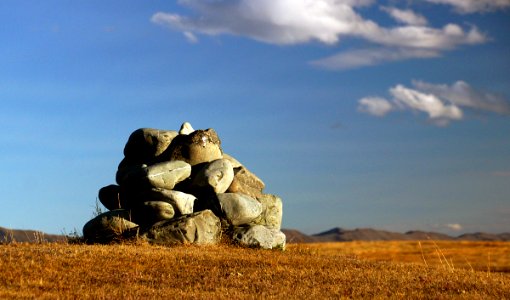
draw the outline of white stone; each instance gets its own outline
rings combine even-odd
[[[255,219],[261,215],[262,211],[262,207],[261,203],[254,199],[248,196],[242,194],[232,193],[224,193],[217,195],[221,208],[225,215],[228,222],[234,225],[248,224]]]
[[[183,135],[187,135],[195,131],[189,122],[184,122],[181,126],[179,132],[179,134]]]
[[[193,212],[194,203],[197,198],[193,195],[178,191],[172,190],[163,189],[159,189],[160,193],[165,196],[165,201],[167,201],[173,205],[175,209],[179,211],[181,215],[194,213]]]
[[[177,183],[181,182],[187,178],[191,175],[191,166],[187,163],[183,161],[176,160],[172,161],[164,162],[152,165],[146,168],[147,172],[146,177],[151,185],[158,188],[173,189]]]
[[[215,193],[224,193],[228,189],[232,182],[234,178],[234,173],[232,165],[230,161],[226,159],[219,159],[213,161],[209,163],[201,169],[195,177],[193,181],[193,186],[199,188],[208,187],[212,187]]]
[[[234,235],[233,239],[240,244],[244,246],[260,248],[265,249],[284,249],[286,240],[285,234],[278,230],[273,229],[269,229],[261,225],[255,225],[247,227],[238,227],[234,229]]]
[[[262,212],[260,217],[253,221],[254,224],[263,225],[267,227],[267,228],[279,230],[281,229],[282,218],[283,212],[283,206],[281,198],[277,196],[269,194],[264,194],[256,199],[262,204]]]

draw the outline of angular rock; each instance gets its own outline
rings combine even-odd
[[[172,219],[176,215],[173,207],[170,203],[162,201],[147,201],[136,207],[131,210],[131,216],[133,221],[143,226],[146,226],[154,224],[160,221]]]
[[[262,196],[262,192],[265,187],[265,185],[262,180],[243,166],[234,169],[234,178],[231,185],[226,192],[231,193],[240,193],[248,195],[256,198]]]
[[[117,180],[119,185],[128,187],[128,189],[133,190],[147,189],[152,187],[169,189],[173,189],[176,184],[188,178],[191,174],[191,166],[187,163],[183,161],[179,161],[174,161],[162,162],[148,166],[144,165],[128,168],[117,172]]]
[[[101,203],[109,210],[113,210],[123,208],[120,197],[120,186],[116,185],[109,185],[104,187],[99,190],[98,197]]]
[[[196,130],[187,135],[178,135],[172,142],[166,151],[160,156],[164,160],[180,160],[188,162],[189,164],[193,166],[197,164],[211,161],[222,158],[221,142],[216,133],[213,129],[209,129],[205,130]]]
[[[210,210],[206,210],[200,212],[187,215],[174,219],[160,222],[152,226],[148,231],[146,235],[149,241],[154,243],[171,245],[174,244],[187,244],[191,243],[198,244],[215,244],[219,242],[221,234],[221,224],[220,219],[213,214]]]
[[[176,131],[170,130],[163,130],[148,128],[141,128],[134,131],[130,136],[125,146],[124,151],[125,157],[137,163],[147,163],[157,157],[165,151],[172,141],[178,134]]]
[[[229,160],[225,159],[219,159],[211,162],[205,165],[198,173],[193,179],[192,188],[198,188],[211,187],[217,194],[225,192],[231,184],[234,177],[234,173],[232,165]]]
[[[118,238],[122,237],[125,232],[137,227],[138,225],[130,221],[131,219],[130,211],[122,209],[114,210],[103,213],[97,216],[85,224],[83,228],[83,237],[89,242],[94,242],[105,243],[110,242]]]
[[[194,131],[194,130],[190,123],[188,122],[186,122],[182,124],[180,130],[179,129],[179,134],[184,135],[188,135]]]
[[[274,229],[269,229],[261,225],[253,225],[255,226],[242,227],[238,227],[234,229],[234,233],[233,240],[246,247],[250,247],[266,249],[284,249],[285,247],[286,239],[285,234],[278,230]]]
[[[282,200],[278,196],[267,194],[266,193],[256,199],[262,204],[262,212],[259,218],[255,219],[252,223],[255,224],[262,225],[270,229],[274,229],[279,230],[281,229],[282,218],[283,214],[282,213],[283,207]]]
[[[222,210],[227,220],[230,224],[235,225],[248,224],[260,216],[262,212],[262,207],[261,203],[254,199],[246,195],[233,193],[224,193],[222,194],[218,194],[217,197]]]

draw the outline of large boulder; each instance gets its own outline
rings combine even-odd
[[[104,187],[99,190],[98,197],[101,203],[109,210],[113,210],[117,209],[124,208],[123,202],[121,202],[120,193],[120,186],[112,184]]]
[[[86,241],[89,242],[107,243],[124,236],[124,233],[129,231],[134,228],[138,227],[138,224],[131,221],[131,215],[130,211],[123,209],[117,209],[119,210],[114,210],[103,213],[97,216],[85,224],[83,228],[83,235]]]
[[[125,196],[129,199],[130,207],[135,206],[146,201],[162,201],[171,204],[175,211],[175,216],[181,216],[179,215],[189,214],[193,212],[194,204],[196,197],[190,194],[178,191],[161,188],[152,188],[150,189],[132,193],[128,196]]]
[[[188,134],[181,134],[175,137],[165,153],[161,155],[162,159],[169,160],[180,160],[188,162],[192,166],[202,163],[211,161],[222,158],[221,142],[216,133],[213,129],[209,129],[205,130],[196,130]]]
[[[221,235],[221,223],[219,218],[214,215],[210,210],[207,210],[195,213],[170,220],[160,222],[153,225],[147,232],[146,237],[150,242],[162,244],[187,244],[191,243],[198,244],[215,244],[219,242]]]
[[[201,188],[210,187],[216,194],[223,193],[228,189],[232,182],[234,177],[234,173],[232,165],[230,161],[226,159],[218,159],[206,164],[196,175],[193,179],[192,188],[196,188],[201,189]]]
[[[262,212],[262,206],[260,202],[246,195],[233,193],[225,193],[217,195],[218,200],[226,219],[230,224],[235,225],[248,224],[260,216]]]
[[[125,146],[124,151],[125,157],[136,163],[148,163],[152,161],[165,151],[168,147],[173,139],[179,134],[175,131],[171,130],[163,130],[148,128],[141,128],[134,131],[130,136]]]
[[[170,203],[162,201],[146,201],[140,205],[136,206],[131,209],[131,216],[133,221],[142,226],[149,226],[160,221],[172,219],[175,215],[175,211],[173,207]]]
[[[238,227],[234,229],[234,233],[233,240],[244,246],[248,247],[252,247],[266,249],[284,249],[285,247],[286,239],[285,234],[278,230],[266,228],[265,226],[259,225],[252,225],[254,226]]]
[[[226,192],[231,193],[240,193],[248,195],[256,198],[262,196],[262,192],[265,187],[265,185],[263,181],[243,166],[234,168],[234,177],[232,182],[230,186]]]
[[[282,221],[283,211],[282,199],[277,196],[269,194],[264,194],[256,199],[261,203],[262,207],[262,212],[260,216],[251,223],[255,224],[262,225],[270,229],[280,230]]]
[[[191,174],[191,167],[187,162],[175,160],[176,161],[169,161],[157,163],[149,166],[145,165],[135,166],[130,168],[119,170],[117,173],[117,180],[120,186],[126,186],[128,190],[138,190],[149,189],[153,187],[168,189],[173,189],[176,184],[188,178]]]

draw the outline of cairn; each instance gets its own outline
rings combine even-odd
[[[116,175],[116,183],[100,188],[98,198],[108,211],[100,214],[85,224],[83,230],[84,238],[91,243],[107,243],[135,236],[156,244],[172,245],[177,244],[217,244],[223,238],[243,246],[267,249],[283,249],[285,245],[285,235],[281,232],[282,210],[282,200],[277,196],[263,193],[265,183],[233,157],[223,152],[220,139],[214,129],[194,130],[187,121],[181,127],[179,131],[142,128],[135,131],[130,135],[124,149],[124,159],[120,162]]]

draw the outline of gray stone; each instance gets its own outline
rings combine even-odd
[[[233,193],[225,193],[221,194],[218,194],[217,197],[222,210],[225,215],[227,220],[230,224],[235,225],[248,224],[260,216],[262,212],[262,207],[261,203],[254,199],[246,195]]]
[[[145,226],[154,224],[160,221],[172,219],[176,215],[173,207],[170,203],[162,201],[146,201],[140,205],[135,207],[131,210],[132,220],[138,224]]]
[[[196,130],[187,135],[178,135],[172,142],[165,153],[160,156],[164,160],[180,160],[188,162],[192,166],[202,163],[211,161],[222,158],[221,142],[216,133],[213,129],[208,129],[206,130]]]
[[[234,169],[234,178],[231,185],[226,192],[233,193],[240,193],[245,194],[251,196],[255,198],[262,196],[262,192],[265,187],[265,185],[262,180],[243,166]]]
[[[215,193],[224,193],[228,188],[231,184],[234,177],[234,173],[232,165],[229,160],[223,159],[218,159],[207,164],[200,170],[193,180],[192,188],[198,188],[211,187]]]
[[[234,233],[233,240],[246,247],[250,247],[266,249],[284,249],[285,247],[286,239],[285,234],[278,230],[274,229],[269,229],[261,225],[252,225],[254,226],[242,227],[238,227],[234,229]]]
[[[89,242],[109,242],[121,237],[127,231],[138,226],[137,224],[131,221],[131,216],[130,211],[122,209],[114,210],[103,213],[97,216],[85,224],[83,228],[83,237]]]
[[[173,206],[176,211],[176,214],[180,215],[191,214],[193,211],[194,204],[196,197],[190,194],[178,191],[165,189],[161,188],[152,188],[152,189],[143,193],[139,195],[140,199],[155,201],[164,201],[169,203]]]
[[[169,161],[157,163],[149,166],[143,165],[126,168],[117,172],[117,180],[120,186],[126,186],[126,189],[131,190],[136,190],[147,189],[152,187],[169,189],[173,189],[176,184],[188,178],[191,174],[191,166],[187,163],[183,161],[179,161]]]
[[[184,122],[181,126],[180,131],[179,129],[179,134],[184,135],[188,135],[193,132],[195,131],[189,122]]]
[[[266,193],[256,199],[261,203],[262,207],[262,212],[259,218],[255,219],[252,223],[254,224],[263,225],[269,229],[273,229],[280,230],[281,228],[283,208],[282,200],[278,196],[267,194]]]
[[[200,212],[187,215],[174,219],[160,222],[152,226],[148,231],[146,235],[147,239],[154,243],[171,245],[174,244],[187,244],[191,243],[196,244],[215,244],[219,242],[221,235],[221,224],[220,219],[213,214],[210,210],[205,210]]]
[[[158,188],[173,189],[177,183],[181,182],[187,178],[191,175],[191,166],[187,163],[183,161],[171,161],[169,162],[164,162],[152,165],[147,168],[147,178],[152,186]]]
[[[165,151],[170,144],[174,137],[175,137],[179,134],[175,131],[171,130],[163,130],[148,128],[140,128],[131,134],[124,148],[124,156],[135,163],[148,163]]]
[[[123,208],[122,205],[120,197],[120,187],[117,185],[109,185],[104,187],[99,190],[98,197],[101,203],[109,210],[113,210]]]

